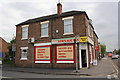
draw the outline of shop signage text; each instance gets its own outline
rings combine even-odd
[[[74,43],[75,38],[65,38],[61,39],[54,39],[52,40],[52,44],[56,44],[69,43]]]
[[[59,63],[65,63],[69,62],[70,63],[74,63],[74,46],[72,45],[61,45],[63,46],[58,46],[56,47],[57,51],[56,49],[57,59],[57,63],[61,62]]]
[[[80,42],[88,42],[88,37],[80,37]]]
[[[38,62],[39,63],[42,61],[43,62],[45,63],[46,61],[49,61],[50,62],[50,47],[48,47],[46,46],[46,47],[38,47],[36,46],[36,48],[35,48],[35,61],[36,61],[36,63]],[[45,62],[44,61],[45,61]]]

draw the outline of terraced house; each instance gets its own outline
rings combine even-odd
[[[17,49],[15,55],[15,63],[17,66],[26,67],[31,67],[50,68],[75,68],[77,65],[80,68],[86,67],[87,68],[91,67],[93,63],[93,61],[98,60],[99,53],[96,48],[98,45],[98,37],[95,32],[92,23],[91,25],[91,21],[85,11],[75,11],[63,12],[62,14],[62,6],[59,2],[57,5],[57,14],[50,15],[36,18],[34,19],[30,19],[24,22],[20,23],[16,25],[16,43]]]
[[[8,48],[6,47],[8,47],[8,43],[2,38],[0,36],[0,58],[4,58],[5,56],[8,52]]]

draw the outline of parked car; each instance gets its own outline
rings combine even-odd
[[[2,61],[0,59],[0,64],[2,64]]]
[[[112,59],[118,59],[119,57],[119,55],[112,55]]]
[[[108,57],[112,57],[112,55],[114,54],[110,53],[109,52]]]

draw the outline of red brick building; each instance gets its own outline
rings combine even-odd
[[[6,53],[8,53],[8,49],[7,46],[8,48],[8,43],[2,38],[0,36],[0,58],[5,57]]]
[[[95,49],[96,46],[98,46],[98,37],[95,32],[93,27],[88,16],[87,16],[86,12],[82,11],[71,11],[62,13],[62,6],[59,2],[59,4],[57,4],[58,9],[58,13],[56,14],[45,16],[33,19],[30,19],[26,21],[16,25],[16,45],[17,49],[15,55],[15,64],[22,67],[33,67],[52,68],[75,68],[76,66],[76,62],[78,63],[77,67],[81,68],[85,67],[88,68],[92,65],[94,60],[97,60],[97,53]]]

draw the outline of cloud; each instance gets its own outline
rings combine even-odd
[[[93,2],[86,2],[87,0],[84,2],[80,0],[64,0],[64,1],[62,0],[63,8],[63,12],[69,11],[73,10],[86,11],[89,17],[90,18],[92,19],[95,30],[99,37],[101,43],[105,43],[107,46],[107,51],[111,51],[118,47],[117,44],[118,38],[117,33],[118,35],[118,12],[117,8],[118,8],[117,4],[119,3],[115,2],[96,2],[99,0],[93,0]],[[15,25],[29,19],[44,16],[54,14],[58,11],[56,9],[57,1],[55,0],[33,0],[35,1],[29,0],[30,1],[24,0],[18,1],[14,0],[10,1],[6,0],[2,0],[0,4],[0,22],[1,22],[0,26],[1,30],[0,31],[0,35],[8,41],[10,41],[12,38],[14,33],[14,36],[16,32],[16,28]],[[104,0],[106,1],[108,0]]]

